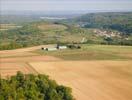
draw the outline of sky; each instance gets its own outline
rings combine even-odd
[[[0,0],[0,6],[1,11],[6,11],[10,10],[15,11],[26,11],[24,10],[31,11],[46,11],[44,12],[53,11],[74,11],[78,12],[85,11],[85,12],[90,11],[132,11],[132,0]]]

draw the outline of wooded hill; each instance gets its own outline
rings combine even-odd
[[[64,20],[64,22],[68,23],[77,24],[82,27],[87,28],[94,28],[109,29],[117,30],[124,33],[125,34],[132,34],[132,12],[109,12],[107,13],[92,13],[80,16],[81,17],[71,18],[73,19]]]

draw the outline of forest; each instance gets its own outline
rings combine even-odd
[[[88,28],[97,28],[110,29],[117,30],[124,33],[125,34],[132,34],[132,13],[130,12],[106,12],[102,13],[91,13],[87,14],[74,18],[66,20],[64,20],[64,22],[69,23],[75,24],[79,24],[81,27]]]

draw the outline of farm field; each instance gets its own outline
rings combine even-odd
[[[25,74],[31,73],[36,74],[37,74],[36,71],[32,68],[33,67],[29,65],[29,62],[36,62],[40,61],[44,62],[49,61],[58,61],[62,59],[60,59],[55,57],[49,56],[39,56],[35,55],[37,56],[33,56],[19,57],[12,57],[4,58],[0,58],[0,75],[5,78],[6,77],[14,75],[18,72],[16,71],[20,71],[24,73]]]
[[[20,49],[12,50],[8,50],[0,51],[0,75],[3,77],[12,76],[10,75],[14,75],[18,72],[16,71],[20,71],[24,73],[25,74],[31,73],[36,74],[36,71],[27,63],[31,62],[44,61],[54,61],[59,60],[61,59],[51,56],[41,56],[37,54],[32,53],[31,51],[41,48],[43,45],[40,46],[32,47]],[[44,47],[48,47],[46,46],[50,47],[52,45],[44,45]]]
[[[0,51],[0,58],[7,58],[12,57],[10,58],[15,57],[19,57],[32,56],[39,55],[31,52],[39,49],[42,47],[46,47],[44,48],[48,47],[52,47],[54,45],[41,45],[39,46],[31,47],[18,49],[10,50],[4,50]]]
[[[35,53],[42,55],[47,55],[54,56],[60,58],[64,60],[132,60],[132,47],[130,46],[120,46],[104,45],[91,45],[83,44],[85,45],[81,45],[81,49],[70,49],[64,50],[52,51],[48,51],[50,52],[39,50],[41,49],[33,51]]]
[[[30,74],[28,73],[36,74],[37,73],[33,68],[28,65],[28,63],[20,62],[13,62],[15,63],[8,62],[4,63],[6,62],[2,62],[1,64],[0,62],[0,73],[1,77],[5,78],[13,75],[16,75],[16,72],[19,71],[20,71],[25,74]]]
[[[0,24],[0,31],[3,30],[13,29],[15,28],[19,28],[22,27],[14,24]]]
[[[45,74],[49,75],[52,79],[55,79],[58,83],[71,87],[73,90],[73,95],[75,96],[76,100],[131,100],[132,98],[132,89],[131,91],[132,85],[132,62],[130,61],[98,61],[94,60],[96,61],[69,61],[49,62],[33,62],[29,64],[40,74]]]
[[[68,86],[72,88],[74,97],[78,100],[131,100],[132,98],[132,89],[131,91],[132,85],[132,47],[130,46],[118,46],[96,45],[88,45],[84,44],[86,45],[81,45],[82,49],[74,49],[70,50],[70,49],[65,50],[53,51],[42,51],[41,48],[44,47],[52,47],[56,45],[44,45],[26,48],[12,50],[8,50],[0,51],[0,75],[3,77],[12,76],[10,75],[15,75],[17,71],[21,71],[25,74],[30,73],[36,74],[40,73],[41,74],[45,74],[49,75],[51,79],[53,79],[57,81],[57,83]]]
[[[45,31],[62,31],[66,29],[67,29],[67,27],[62,25],[53,24],[49,24],[45,23],[47,24],[40,24],[37,26],[40,30]]]
[[[76,29],[77,28],[73,27],[70,29],[67,25],[57,24],[51,23],[42,22],[34,24],[35,27],[39,29],[43,37],[43,39],[47,39],[45,40],[50,41],[52,42],[56,40],[59,42],[59,41],[63,43],[71,42],[75,41],[73,42],[80,42],[84,37],[86,38],[90,37],[88,38],[92,37],[91,33],[90,35],[91,31],[87,29]],[[78,32],[77,30],[78,30],[80,31]],[[54,43],[56,43],[55,41]]]

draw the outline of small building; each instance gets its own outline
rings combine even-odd
[[[44,48],[43,46],[41,49],[42,50],[48,51],[52,51],[61,50],[69,48],[68,47],[64,45],[61,45],[57,44],[56,46]]]
[[[50,51],[56,51],[58,49],[54,47],[55,48],[46,48],[43,50]]]
[[[61,49],[59,50],[63,49],[67,49],[67,46],[57,46],[57,49]]]

